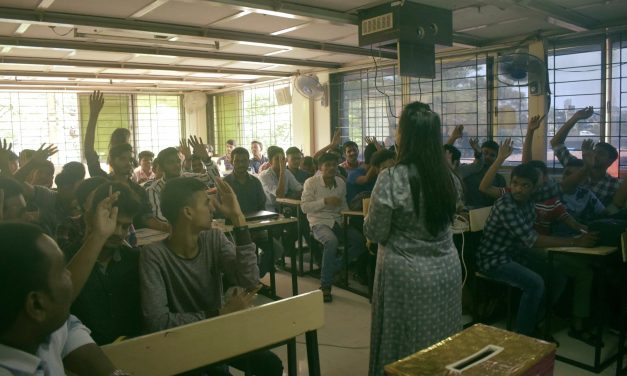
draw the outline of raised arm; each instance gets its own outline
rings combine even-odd
[[[16,171],[13,177],[19,182],[23,189],[24,195],[26,199],[31,199],[34,194],[34,190],[33,185],[25,181],[31,173],[37,167],[39,162],[47,160],[51,156],[57,152],[57,148],[53,145],[42,144],[40,148],[36,151],[31,159],[21,168]]]
[[[535,132],[540,126],[542,122],[546,115],[541,116],[537,115],[530,118],[528,122],[527,132],[524,140],[522,158],[522,163],[526,163],[532,160],[532,154],[533,136]]]
[[[502,188],[493,186],[493,182],[499,170],[507,158],[512,154],[513,148],[513,143],[511,138],[507,138],[500,145],[496,160],[494,162],[490,167],[484,176],[479,186],[479,191],[491,197],[496,198],[500,197],[502,194]]]
[[[315,153],[313,157],[314,160],[318,160],[320,156],[321,156],[326,153],[330,150],[334,150],[335,149],[340,145],[341,141],[341,133],[339,127],[335,132],[332,139],[330,144],[324,147]]]
[[[181,154],[183,154],[184,158],[183,165],[183,170],[189,172],[192,170],[192,153],[190,148],[188,144],[189,140],[181,139],[179,145],[179,150]]]
[[[588,118],[592,116],[594,107],[590,106],[577,111],[559,130],[550,141],[551,146],[554,148],[560,145],[563,145],[569,133],[577,122]]]
[[[446,142],[446,144],[450,145],[454,145],[454,144],[457,140],[463,136],[463,133],[464,125],[460,125],[462,124],[456,126]]]
[[[594,151],[593,153],[594,143],[592,139],[587,139],[582,142],[582,158],[585,166],[576,170],[570,175],[563,178],[560,183],[563,191],[569,192],[573,190],[580,184],[584,182],[594,167]]]
[[[85,132],[84,145],[84,152],[87,163],[90,176],[106,176],[107,174],[100,166],[97,154],[94,147],[95,143],[96,124],[100,113],[104,105],[104,97],[100,91],[94,91],[90,96],[89,102],[90,108],[90,113],[87,127]]]

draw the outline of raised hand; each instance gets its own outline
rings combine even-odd
[[[58,150],[56,146],[52,144],[48,144],[48,146],[47,147],[45,143],[43,143],[38,150],[35,151],[32,158],[33,160],[37,160],[42,161],[47,159],[51,156],[57,153]]]
[[[189,145],[193,148],[193,154],[198,156],[199,157],[204,161],[208,161],[210,158],[206,146],[203,142],[202,138],[194,136],[190,136],[188,140],[189,141]]]
[[[113,205],[117,200],[119,196],[119,192],[113,193],[110,185],[109,190],[109,195],[97,205],[90,221],[91,231],[95,234],[104,239],[110,237],[115,231],[117,224],[118,207],[114,207]]]
[[[594,166],[594,141],[591,139],[587,139],[582,142],[581,151],[582,149],[582,160],[584,161],[584,165],[589,168],[595,167]]]
[[[479,144],[479,139],[475,137],[476,138],[471,138],[469,139],[469,143],[473,150],[477,153],[481,153],[481,150]]]
[[[463,135],[464,125],[462,124],[455,126],[454,130],[452,132],[450,137],[456,140],[462,137]]]
[[[339,127],[335,132],[332,138],[331,145],[335,147],[337,147],[340,145],[341,141],[341,133]]]
[[[188,145],[187,141],[185,139],[181,139],[179,145],[179,151],[183,154],[185,159],[188,160],[190,160],[192,155],[191,150]]]
[[[506,138],[500,145],[497,156],[497,159],[501,161],[502,162],[504,161],[512,154],[513,150],[513,142],[511,138]]]
[[[583,120],[588,118],[592,116],[594,111],[593,106],[589,106],[584,108],[577,111],[573,116],[579,120]]]
[[[102,94],[100,91],[96,90],[90,96],[89,103],[91,112],[97,114],[101,111],[104,105],[104,99]]]
[[[536,131],[540,126],[546,115],[544,115],[541,117],[538,115],[531,117],[528,122],[528,127],[527,129],[528,133],[532,133]]]
[[[229,218],[235,226],[241,226],[245,224],[245,219],[240,207],[237,197],[232,188],[219,177],[215,177],[214,180],[220,199],[220,203],[215,200],[211,201],[213,208],[223,214],[225,218]]]
[[[4,139],[0,141],[0,170],[4,170],[9,168],[9,158],[12,147],[12,143],[7,143],[7,141],[8,140]]]

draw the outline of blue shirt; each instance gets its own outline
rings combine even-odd
[[[256,174],[260,173],[260,168],[264,163],[268,162],[268,158],[262,155],[261,159],[255,159],[254,157],[250,159],[249,166],[253,169]]]
[[[242,185],[232,173],[224,178],[225,182],[230,185],[236,195],[241,209],[243,213],[250,213],[258,211],[265,210],[266,204],[266,196],[260,180],[252,175],[248,174],[246,180]]]
[[[349,205],[355,196],[362,192],[368,192],[373,190],[376,180],[362,184],[357,184],[357,178],[367,175],[367,168],[361,166],[348,172],[347,185],[346,192],[347,190],[347,201]]]

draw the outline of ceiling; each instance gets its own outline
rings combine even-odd
[[[358,47],[357,11],[387,1],[354,0],[107,0],[0,0],[0,89],[28,88],[32,89],[53,88],[57,89],[179,92],[198,90],[209,92],[290,76],[298,72],[330,70],[371,61],[371,49]],[[627,0],[424,0],[419,3],[453,10],[454,46],[448,47],[438,46],[436,51],[467,50],[533,34],[554,35],[598,30],[605,27],[621,27],[627,24]],[[374,52],[383,59],[395,59],[395,52]]]

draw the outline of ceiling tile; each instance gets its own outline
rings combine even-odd
[[[41,71],[47,69],[47,66],[43,65],[27,64],[10,64],[2,63],[4,64],[0,64],[0,70],[26,71]]]
[[[155,0],[116,0],[96,1],[74,0],[55,0],[53,4],[48,9],[49,11],[102,16],[117,17],[126,18],[153,2]]]
[[[75,59],[80,60],[98,60],[118,62],[126,60],[132,56],[131,54],[110,52],[93,51],[77,50],[75,55],[68,59],[69,60]]]
[[[189,72],[174,71],[162,70],[149,70],[145,72],[147,73],[145,74],[160,76],[185,76],[189,74]]]
[[[262,76],[256,75],[231,75],[223,77],[226,78],[234,80],[241,80],[243,81],[248,80],[255,80],[261,77]]]
[[[12,36],[14,33],[19,24],[18,23],[0,22],[0,35],[7,36]]]
[[[269,47],[271,46],[260,45],[256,44],[252,45],[248,43],[231,43],[228,45],[220,48],[220,52],[237,53],[253,55],[261,55],[278,51],[283,50],[283,48],[279,48],[275,46]]]
[[[35,48],[19,47],[13,46],[10,51],[3,54],[5,56],[35,57],[56,58],[62,58],[66,56],[71,50],[63,50],[48,48]]]
[[[325,41],[333,39],[346,37],[352,34],[357,34],[357,25],[340,25],[316,23],[312,23],[309,25],[288,33],[283,34],[283,36],[294,38],[299,38],[308,40]]]
[[[159,64],[171,64],[177,61],[180,58],[176,56],[158,55],[134,54],[132,58],[127,61],[129,62],[136,63]]]
[[[39,4],[41,0],[2,0],[2,6],[5,7],[23,8],[26,9],[33,9]]]
[[[344,54],[332,53],[334,54],[321,55],[316,58],[317,60],[330,62],[341,63],[346,63],[353,62],[361,60],[368,59],[368,57],[364,56]]]
[[[198,66],[217,67],[222,66],[229,63],[229,61],[225,60],[206,59],[192,58],[186,58],[177,62],[176,65],[193,66]]]
[[[213,5],[207,2],[192,2],[170,1],[150,12],[141,18],[141,20],[181,24],[183,25],[206,26],[222,18],[239,13],[239,11],[229,7]]]
[[[143,75],[147,73],[147,70],[129,69],[108,68],[107,68],[103,70],[99,73],[110,74],[130,74]]]
[[[56,26],[54,29],[48,26],[42,25],[31,25],[22,36],[24,37],[33,38],[60,39],[73,39],[74,37],[73,27]]]
[[[267,63],[245,62],[232,62],[224,67],[228,68],[241,69],[247,69],[256,70],[273,65],[274,64],[268,63]]]
[[[327,54],[327,52],[318,50],[293,49],[293,50],[282,53],[274,56],[280,57],[300,59],[312,59],[318,56]]]
[[[212,73],[192,73],[188,75],[189,77],[206,78],[222,78],[228,75],[224,74]]]
[[[91,67],[85,67],[65,66],[48,66],[50,67],[50,71],[54,72],[63,73],[95,73],[93,74],[99,73],[102,69],[103,68]]]
[[[220,22],[218,27],[221,28],[235,30],[247,31],[259,33],[269,33],[281,30],[302,24],[302,20],[274,16],[255,13],[250,13],[248,15],[224,22]]]

